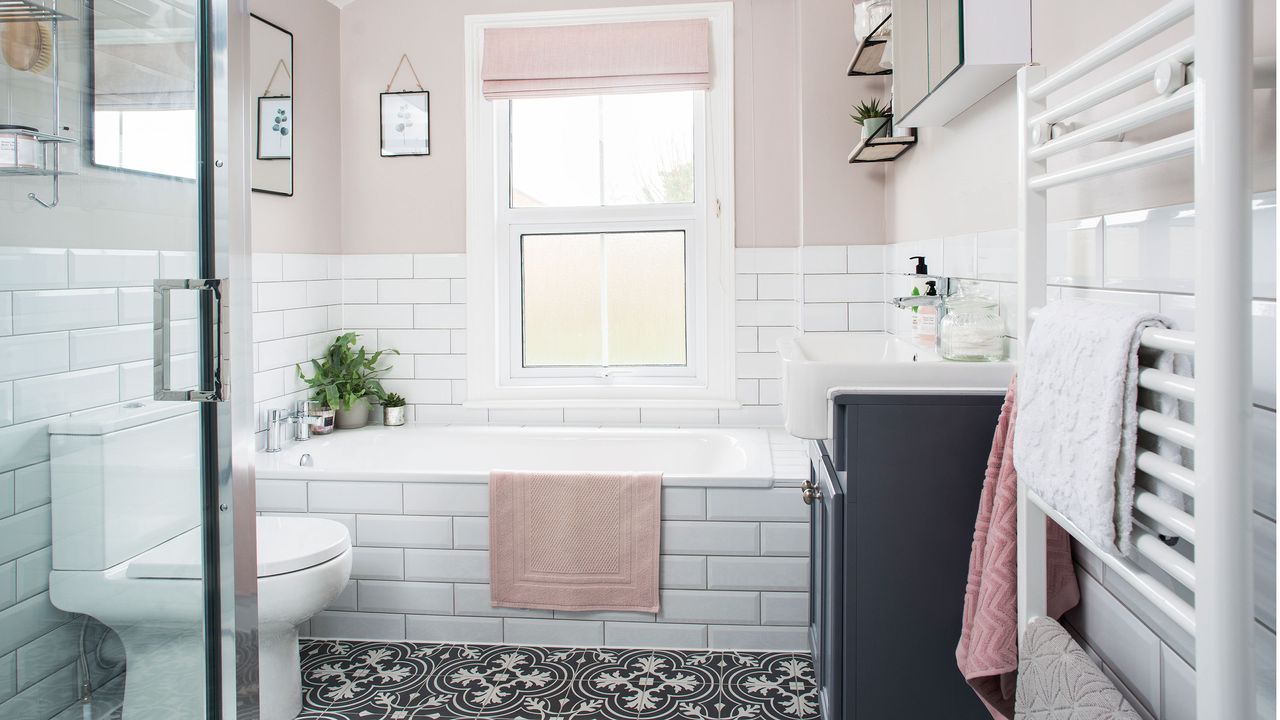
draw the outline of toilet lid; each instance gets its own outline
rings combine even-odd
[[[318,565],[338,556],[350,548],[350,538],[346,526],[335,521],[318,518],[296,518],[258,517],[257,522],[258,578],[293,572]],[[200,528],[194,528],[136,557],[129,562],[127,574],[131,578],[197,579],[202,576]]]

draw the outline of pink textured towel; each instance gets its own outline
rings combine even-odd
[[[598,610],[657,612],[659,608],[659,575],[661,475],[656,473],[570,473],[492,471],[490,478],[490,537],[491,601],[493,606],[577,611]]]
[[[1017,560],[1017,477],[1013,462],[1014,430],[1016,419],[1016,377],[1010,384],[1002,407],[989,458],[976,523],[967,582],[961,638],[956,652],[958,667],[995,719],[1007,719],[1014,717],[1014,695],[1018,665]],[[1048,571],[1048,611],[1056,619],[1079,603],[1080,598],[1068,534],[1051,521],[1047,521]]]

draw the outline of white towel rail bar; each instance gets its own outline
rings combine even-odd
[[[1126,111],[1120,112],[1103,120],[1083,126],[1057,138],[1047,141],[1030,150],[1028,157],[1034,161],[1044,160],[1050,157],[1100,141],[1112,138],[1172,115],[1191,110],[1194,106],[1194,87],[1184,87],[1172,94],[1151,100]]]
[[[1075,182],[1080,182],[1104,175],[1140,167],[1191,155],[1194,150],[1194,132],[1184,133],[1148,143],[1135,148],[1110,155],[1100,159],[1079,164],[1072,167],[1035,176],[1029,182],[1031,189],[1039,191]]]
[[[1136,67],[1056,105],[1030,118],[1028,127],[1033,128],[1039,125],[1053,123],[1071,117],[1130,90],[1151,82],[1157,69],[1169,62],[1190,63],[1194,58],[1194,48],[1192,40],[1186,40],[1173,48],[1162,52],[1141,63]]]
[[[1184,354],[1195,355],[1197,343],[1193,332],[1151,328],[1144,331],[1140,341],[1142,346],[1162,350]]]
[[[1196,581],[1193,563],[1150,532],[1134,527],[1131,539],[1138,554],[1150,561],[1184,587],[1194,592]]]
[[[1171,417],[1155,410],[1140,408],[1138,414],[1138,427],[1142,430],[1175,443],[1187,449],[1194,450],[1196,446],[1197,435],[1196,430],[1191,424]]]
[[[1139,481],[1139,489],[1135,492],[1134,503],[1135,508],[1159,523],[1173,535],[1194,544],[1196,533],[1195,524],[1192,516],[1168,503],[1153,492],[1143,487],[1146,483]]]
[[[1053,74],[1030,87],[1026,95],[1033,100],[1044,100],[1051,93],[1077,80],[1192,15],[1194,4],[1193,0],[1176,0],[1167,4],[1137,23]]]
[[[1138,470],[1172,487],[1190,497],[1194,497],[1197,489],[1195,472],[1169,460],[1152,451],[1139,449],[1136,459],[1136,463]]]
[[[1195,398],[1195,382],[1192,378],[1150,368],[1140,369],[1138,380],[1139,386],[1145,389],[1165,394],[1183,401],[1193,402]]]

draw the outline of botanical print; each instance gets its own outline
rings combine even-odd
[[[404,92],[384,93],[380,95],[381,109],[381,154],[385,157],[430,154],[429,121],[429,92]]]
[[[292,159],[292,146],[294,121],[293,116],[292,97],[260,97],[258,101],[258,135],[257,158],[263,160]]]

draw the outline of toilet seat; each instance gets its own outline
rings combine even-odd
[[[331,521],[314,518],[258,517],[257,522],[258,578],[265,578],[299,571],[322,564],[337,557],[350,548],[350,538],[346,526]],[[196,527],[137,556],[128,562],[127,577],[140,579],[200,579],[203,573],[201,550],[201,529]]]

